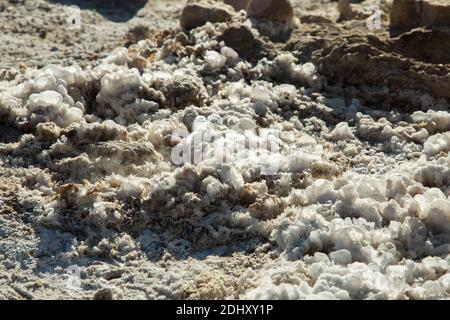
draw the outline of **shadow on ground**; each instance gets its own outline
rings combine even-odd
[[[49,0],[49,2],[54,3],[58,3],[69,6],[76,5],[82,10],[93,10],[97,12],[103,16],[107,19],[116,22],[125,22],[133,18],[139,10],[145,6],[147,2],[152,0],[89,0],[91,1],[83,0]]]

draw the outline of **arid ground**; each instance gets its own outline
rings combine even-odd
[[[398,26],[389,25],[393,1],[377,0],[351,1],[350,6],[330,0],[291,0],[292,9],[257,10],[253,15],[213,1],[188,15],[184,1],[0,0],[0,299],[448,299],[450,295],[450,30],[432,15],[435,5],[447,6],[443,1],[432,0],[425,19],[406,27],[399,13]],[[175,150],[200,152],[202,158],[183,157],[174,162]],[[266,138],[279,147],[276,151],[259,143]],[[73,16],[80,8],[79,28],[74,28]],[[258,141],[256,150],[249,149],[250,141]]]

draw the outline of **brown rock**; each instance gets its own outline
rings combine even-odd
[[[95,300],[112,300],[114,299],[114,295],[112,290],[109,288],[103,288],[96,291],[93,298]]]
[[[342,21],[355,19],[358,20],[366,19],[371,15],[364,11],[364,7],[362,5],[356,4],[352,4],[350,0],[339,0],[338,5],[339,16],[338,21]]]
[[[288,39],[294,26],[294,12],[289,0],[225,0],[225,3],[230,4],[236,11],[243,10],[247,11],[247,16],[259,20],[266,20],[273,24],[269,26],[265,26],[261,25],[258,29],[264,34],[271,37],[274,40],[284,40]]]
[[[238,26],[233,26],[224,31],[224,33],[219,37],[219,41],[224,41],[226,45],[232,48],[242,57],[252,62],[256,62],[260,58],[262,53],[264,49],[264,45],[263,41],[257,38],[248,27],[240,25]]]
[[[209,0],[189,0],[183,10],[181,15],[180,22],[180,26],[184,29],[189,30],[198,27],[207,23],[208,22],[214,23],[221,22],[225,22],[231,19],[235,13],[234,8],[230,6],[219,1]]]
[[[314,53],[313,62],[320,67],[319,70],[321,74],[325,75],[330,83],[344,84],[351,91],[353,96],[368,104],[377,104],[387,109],[396,108],[401,108],[405,110],[417,110],[421,108],[420,98],[426,94],[435,99],[442,99],[450,101],[450,58],[446,54],[450,48],[450,33],[443,30],[428,30],[418,29],[391,40],[385,40],[374,36],[354,35],[338,39],[327,44],[325,48]]]
[[[431,1],[423,1],[423,8],[421,24],[427,27],[433,27],[433,26],[437,27],[441,26],[450,27],[450,1],[446,0],[435,0]]]
[[[418,27],[450,27],[450,1],[444,0],[394,0],[390,14],[390,27],[392,35],[398,35],[402,33]]]

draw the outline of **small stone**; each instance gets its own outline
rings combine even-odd
[[[264,52],[262,40],[258,39],[247,26],[242,25],[240,26],[232,26],[224,31],[224,33],[219,37],[218,41],[224,41],[226,45],[231,48],[238,53],[239,56],[245,58],[251,62],[255,62],[259,60]]]
[[[213,23],[224,22],[230,20],[235,13],[232,7],[226,4],[222,3],[218,1],[210,0],[201,0],[199,1],[189,0],[183,10],[181,16],[180,20],[180,24],[183,29],[189,30],[203,25],[209,22]]]

